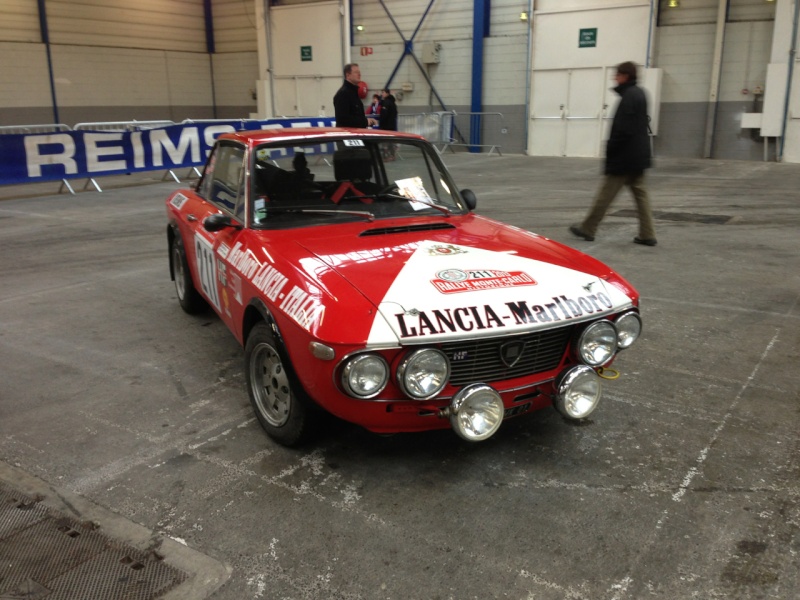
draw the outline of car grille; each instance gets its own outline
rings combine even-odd
[[[556,368],[560,363],[573,330],[572,325],[555,329],[508,337],[470,340],[443,344],[440,349],[448,356],[451,366],[450,385],[463,385],[476,382],[486,382],[499,381],[548,371]],[[503,360],[504,347],[508,360]],[[518,355],[516,362],[510,360]],[[511,366],[505,364],[513,362]]]

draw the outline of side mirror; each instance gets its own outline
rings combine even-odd
[[[241,228],[238,223],[234,223],[229,215],[218,213],[207,216],[203,221],[203,227],[210,232],[216,232],[229,227],[233,227],[239,229]]]
[[[477,199],[475,195],[470,189],[465,189],[460,191],[461,196],[467,205],[470,211],[474,210],[477,205]]]

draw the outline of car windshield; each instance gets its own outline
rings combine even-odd
[[[251,172],[251,222],[255,228],[289,228],[348,221],[436,215],[444,217],[467,212],[436,152],[427,142],[407,139],[345,138],[327,143],[281,145],[269,144],[255,148]]]

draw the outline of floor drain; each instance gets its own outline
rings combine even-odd
[[[677,212],[653,211],[653,219],[660,220],[682,222],[691,222],[707,224],[726,224],[734,217],[725,215],[711,215],[695,213]],[[622,209],[610,214],[613,216],[636,218],[638,215],[637,211],[632,209]]]
[[[165,563],[157,553],[140,551],[105,535],[92,523],[79,521],[42,506],[34,499],[19,493],[0,482],[0,600],[20,599],[75,600],[75,598],[148,600],[160,596],[187,579],[188,574]]]

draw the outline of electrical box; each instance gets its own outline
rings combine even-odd
[[[426,42],[422,48],[422,62],[425,64],[438,64],[440,61],[440,51],[442,47],[442,44],[437,42]]]

